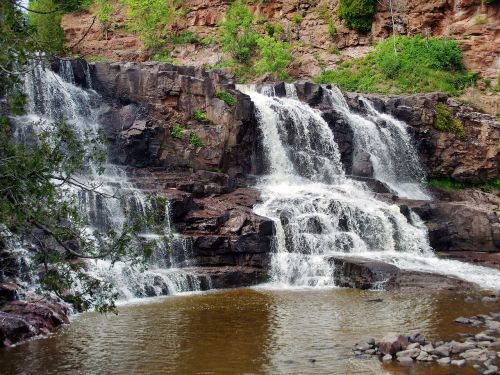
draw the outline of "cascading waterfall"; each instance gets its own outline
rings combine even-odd
[[[402,268],[450,274],[468,279],[486,286],[499,287],[500,281],[497,271],[453,261],[441,260],[434,257],[428,240],[426,227],[416,214],[411,213],[408,218],[403,215],[398,206],[379,201],[364,183],[351,179],[344,173],[334,135],[320,113],[297,99],[292,85],[287,85],[287,97],[275,97],[272,89],[264,88],[257,92],[254,88],[242,87],[254,102],[263,137],[263,143],[269,173],[262,177],[258,186],[261,192],[263,203],[254,208],[255,212],[274,220],[276,229],[275,248],[271,263],[272,285],[280,287],[313,287],[334,285],[333,270],[328,257],[346,254],[384,260]],[[356,130],[359,146],[373,153],[373,161],[380,164],[375,168],[377,178],[381,178],[402,195],[426,197],[425,192],[417,185],[422,174],[416,156],[411,150],[411,143],[404,124],[378,113],[366,102],[371,120],[352,114],[340,94],[331,91],[330,98],[333,106],[338,107],[353,123],[362,120],[363,124]],[[371,129],[375,119],[384,119],[388,124],[385,131]],[[416,159],[416,164],[407,172],[400,171],[400,165],[410,166]],[[376,152],[376,147],[395,147],[390,151]],[[386,161],[390,161],[390,172],[382,174]],[[478,272],[470,273],[471,266]],[[405,176],[400,179],[399,172]]]
[[[385,183],[400,196],[412,199],[427,200],[431,199],[430,195],[421,186],[425,179],[425,173],[421,164],[416,150],[413,145],[405,123],[397,120],[389,115],[378,112],[370,101],[363,98],[361,100],[367,112],[366,118],[351,111],[345,99],[339,89],[334,86],[330,89],[325,89],[326,96],[332,108],[341,113],[348,122],[354,134],[354,153],[365,153],[369,154],[375,178]]]
[[[81,137],[90,134],[96,135],[100,128],[98,117],[100,97],[94,90],[84,90],[74,85],[74,75],[71,62],[62,60],[59,75],[39,65],[35,66],[25,77],[25,91],[27,95],[27,115],[16,118],[14,135],[20,143],[29,141],[30,135],[56,121],[63,120],[71,124]],[[181,264],[186,265],[189,261],[189,244],[178,235],[172,233],[170,228],[168,205],[165,209],[165,228],[162,236],[145,233],[143,236],[155,240],[156,245],[146,271],[140,271],[119,262],[112,267],[110,262],[104,259],[89,262],[91,275],[112,283],[117,289],[122,298],[128,298],[172,294],[200,289],[200,283],[197,276],[186,272],[177,266]],[[91,164],[76,178],[87,186],[99,186],[98,190],[101,194],[84,190],[78,191],[78,202],[82,215],[86,217],[91,225],[90,232],[95,228],[102,230],[114,229],[120,231],[127,219],[126,212],[145,214],[151,208],[146,196],[129,181],[123,168],[109,163],[105,165],[105,171],[101,174],[97,172],[98,166]]]

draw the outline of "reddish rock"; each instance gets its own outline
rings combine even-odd
[[[386,334],[379,342],[379,351],[384,354],[394,354],[400,351],[405,349],[409,343],[408,337],[399,334],[394,332]]]

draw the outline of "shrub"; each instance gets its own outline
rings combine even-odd
[[[293,23],[298,25],[302,23],[303,17],[299,14],[297,14],[292,17],[292,21]]]
[[[168,35],[167,26],[173,22],[177,15],[177,8],[180,4],[180,0],[121,0],[121,2],[127,6],[130,19],[129,23],[132,30],[138,33],[146,49],[157,49],[165,43]]]
[[[199,109],[195,109],[195,110],[193,113],[193,118],[198,121],[204,121],[208,120],[208,118],[205,112]]]
[[[486,16],[482,15],[481,15],[474,18],[474,24],[477,25],[486,24],[487,22]]]
[[[257,38],[257,34],[252,26],[253,20],[253,16],[246,5],[245,5],[239,0],[230,5],[223,21],[219,23],[220,29],[219,28],[220,41],[223,51],[228,52],[232,55],[234,59],[241,63],[248,64],[253,51],[256,45]]]
[[[256,63],[255,67],[258,74],[262,74],[268,72],[273,74],[276,78],[281,80],[288,79],[289,75],[286,69],[293,60],[289,44],[285,42],[276,40],[272,37],[266,35],[258,39],[257,43],[259,48],[260,56],[259,60]]]
[[[189,136],[189,143],[192,145],[196,147],[201,147],[204,145],[202,141],[201,141],[199,137],[195,132],[191,132]]]
[[[34,39],[38,49],[51,54],[59,54],[63,51],[64,39],[64,32],[60,25],[61,19],[61,13],[57,11],[58,7],[56,3],[52,0],[31,0],[29,3],[29,8],[38,12],[46,12],[46,14],[41,13],[29,12],[29,24],[34,28],[35,32]]]
[[[152,62],[153,61],[165,63],[173,63],[176,61],[169,55],[171,54],[167,51],[160,51],[156,53],[151,57]]]
[[[172,129],[170,133],[171,137],[175,139],[182,139],[184,134],[184,127],[183,127],[179,124],[175,124]]]
[[[445,132],[450,132],[461,136],[465,136],[465,131],[462,122],[458,119],[454,118],[453,114],[451,110],[447,105],[442,103],[438,103],[435,108],[436,113],[434,125],[437,130]]]
[[[379,43],[371,53],[364,57],[347,61],[339,65],[338,69],[334,71],[327,71],[314,80],[319,83],[334,83],[348,91],[389,93],[442,91],[454,95],[460,93],[463,88],[469,85],[474,81],[475,77],[464,70],[462,59],[462,53],[456,42],[444,39],[432,38],[424,39],[418,36],[413,37],[399,36],[396,40],[397,54],[394,53],[392,38]]]
[[[101,25],[101,29],[106,39],[109,38],[107,34],[111,27],[112,22],[111,18],[111,14],[113,10],[113,6],[109,2],[108,0],[96,0],[95,3],[94,14],[96,15],[97,19]]]
[[[450,178],[433,178],[428,180],[428,184],[432,187],[443,190],[448,191],[452,191],[465,189],[470,188],[477,188],[492,193],[498,194],[498,191],[500,191],[500,179],[496,179],[492,181],[486,182],[473,183],[467,182],[458,181]]]
[[[172,36],[171,39],[172,43],[177,45],[182,44],[191,44],[189,43],[195,44],[199,43],[199,40],[197,35],[191,32],[187,31],[183,31],[178,35]]]
[[[230,93],[228,91],[220,90],[222,91],[217,91],[215,95],[217,98],[223,101],[227,104],[232,107],[236,105],[237,101],[235,97]]]
[[[376,10],[377,0],[340,0],[340,3],[337,12],[338,17],[344,20],[349,28],[362,32],[367,32],[371,30],[371,27]]]

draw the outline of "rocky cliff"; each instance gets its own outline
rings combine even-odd
[[[192,239],[194,256],[200,266],[267,267],[273,226],[269,219],[259,217],[250,210],[259,200],[259,194],[252,186],[255,176],[265,170],[260,143],[261,136],[249,98],[236,89],[231,78],[218,71],[206,72],[198,68],[150,63],[96,63],[90,65],[93,87],[101,93],[107,102],[102,108],[101,119],[116,160],[129,166],[129,174],[142,189],[159,193],[171,199],[173,219],[179,231]],[[452,177],[456,180],[473,183],[492,181],[499,178],[500,153],[497,146],[500,135],[500,123],[490,116],[478,113],[473,109],[441,94],[420,94],[397,96],[367,95],[377,109],[407,122],[429,177]],[[499,197],[484,193],[445,194],[437,191],[435,202],[410,202],[406,200],[396,200],[388,189],[369,174],[357,172],[355,165],[360,163],[353,154],[353,133],[346,121],[327,104],[324,87],[303,80],[295,84],[299,99],[322,111],[334,133],[346,171],[368,183],[375,192],[401,205],[403,211],[413,207],[426,220],[431,232],[432,245],[439,250],[477,250],[493,252],[500,250]],[[455,119],[463,123],[464,133],[443,132],[435,129],[437,104],[446,104]],[[351,109],[362,114],[367,112],[358,94],[344,93]],[[237,101],[232,107],[215,96],[221,89],[232,94]],[[86,85],[83,61],[74,64],[81,85]],[[196,132],[202,144],[191,145],[189,134]],[[277,95],[285,95],[285,85],[277,84],[273,87]],[[196,109],[206,114],[206,118],[199,120],[192,118]],[[183,128],[180,138],[173,133],[175,125]]]
[[[433,0],[425,2],[414,0],[379,1],[371,31],[365,34],[348,29],[336,15],[339,0],[278,0],[274,1],[256,2],[251,6],[257,18],[281,25],[283,29],[283,38],[293,43],[294,65],[290,71],[295,78],[309,78],[320,74],[325,69],[333,69],[340,61],[364,55],[372,49],[373,42],[392,36],[392,18],[397,35],[443,36],[457,40],[464,53],[465,64],[468,69],[479,72],[484,77],[495,80],[500,71],[500,42],[498,38],[498,30],[500,22],[500,6],[498,2],[486,5],[480,0]],[[145,61],[149,56],[142,49],[141,43],[136,36],[126,30],[126,11],[117,4],[112,18],[114,23],[106,39],[96,22],[87,36],[74,51],[89,56],[109,59],[113,61]],[[184,2],[185,15],[179,18],[171,28],[177,32],[188,31],[197,35],[199,40],[217,35],[217,23],[223,19],[229,2],[222,0],[188,0]],[[178,64],[201,66],[205,64],[214,64],[226,57],[217,45],[194,43],[172,45],[172,56]],[[92,22],[93,17],[90,13],[68,14],[62,20],[68,46],[74,45],[85,33]],[[332,21],[336,31],[333,35],[329,30]],[[391,14],[390,3],[393,8]]]

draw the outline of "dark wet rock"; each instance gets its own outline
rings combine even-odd
[[[8,346],[35,336],[52,332],[59,326],[69,322],[67,308],[58,303],[41,302],[11,301],[6,304],[0,312],[0,345]]]
[[[262,268],[237,266],[235,267],[199,267],[185,268],[186,271],[196,275],[200,282],[202,290],[215,289],[230,288],[245,287],[255,285],[267,281],[267,274]]]
[[[375,288],[389,290],[430,290],[455,291],[471,289],[476,289],[475,285],[459,279],[443,275],[433,274],[421,272],[402,270],[395,266],[384,262],[361,258],[337,256],[333,256],[328,259],[334,268],[334,278],[337,285],[345,287],[353,287],[361,289],[370,289]]]

